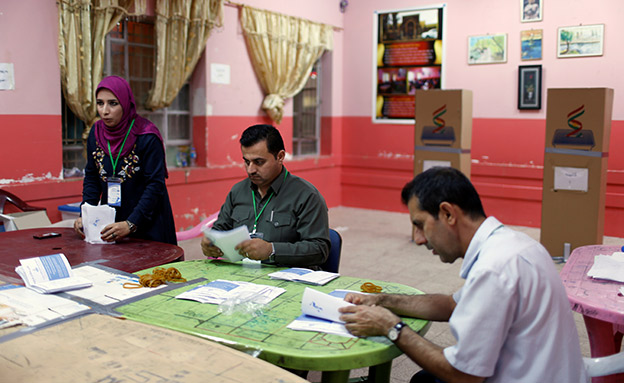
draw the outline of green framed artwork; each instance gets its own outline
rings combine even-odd
[[[491,35],[468,36],[468,64],[484,64],[505,63],[507,60],[507,34],[495,34]]]
[[[572,57],[599,56],[603,55],[604,31],[604,24],[597,24],[593,25],[586,25],[563,27],[558,28],[558,46],[557,57],[562,58]]]

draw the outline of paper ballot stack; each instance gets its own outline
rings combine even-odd
[[[74,276],[70,265],[65,255],[60,253],[50,255],[25,259],[20,259],[21,266],[17,266],[15,270],[25,283],[26,287],[40,293],[51,293],[81,288],[91,286],[92,282],[85,278]]]

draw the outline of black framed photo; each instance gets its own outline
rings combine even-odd
[[[519,66],[518,77],[518,109],[541,109],[542,67],[541,65],[531,65],[529,66]]]

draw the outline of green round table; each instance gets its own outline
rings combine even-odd
[[[384,293],[423,294],[417,289],[396,283],[341,276],[323,286],[313,286],[301,283],[270,279],[267,274],[284,268],[268,266],[234,264],[217,260],[196,260],[168,264],[162,267],[175,266],[187,280],[204,279],[170,290],[119,307],[115,309],[129,319],[168,328],[215,341],[248,353],[276,365],[290,369],[323,371],[322,382],[347,382],[350,370],[369,366],[369,377],[376,382],[389,382],[392,360],[403,353],[395,345],[384,337],[362,338],[351,338],[317,332],[291,330],[286,326],[301,314],[301,299],[304,288],[310,287],[326,293],[339,289],[360,291],[360,286],[367,281],[382,286]],[[238,312],[229,315],[221,314],[218,305],[178,299],[174,296],[195,287],[217,279],[248,282],[281,287],[287,291],[264,307],[261,316]],[[430,325],[428,321],[411,318],[402,318],[412,329],[424,335]],[[148,269],[138,275],[152,270]]]

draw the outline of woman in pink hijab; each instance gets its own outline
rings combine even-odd
[[[168,176],[163,141],[159,130],[153,123],[137,114],[133,92],[126,80],[117,76],[109,76],[102,80],[96,90],[96,99],[98,114],[101,119],[94,124],[87,141],[87,162],[83,186],[83,201],[92,205],[105,204],[116,208],[116,222],[105,227],[101,233],[103,241],[113,242],[129,236],[174,244],[177,244],[173,215],[165,181]],[[80,234],[84,236],[81,217],[74,222],[74,228]]]

